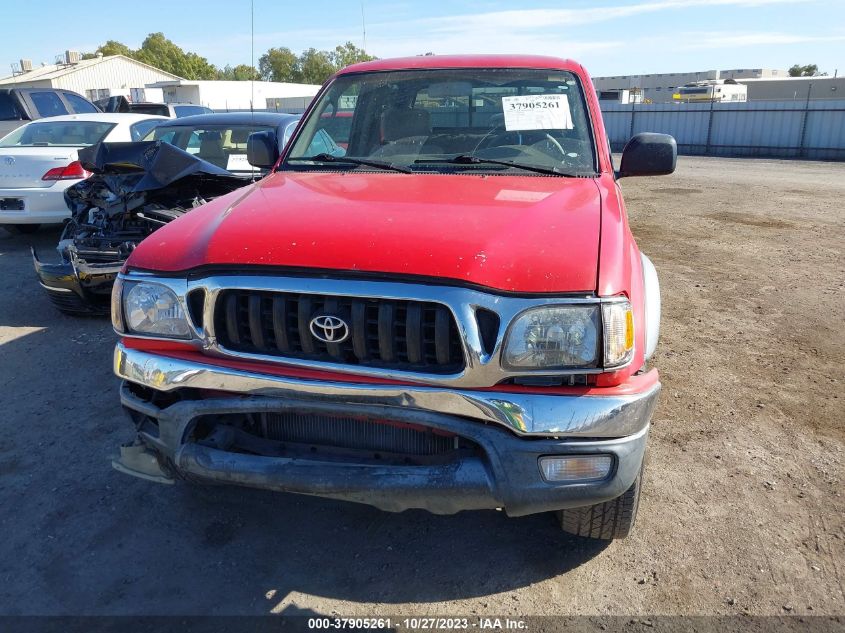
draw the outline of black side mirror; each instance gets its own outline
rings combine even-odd
[[[275,164],[279,157],[279,152],[277,138],[274,132],[270,131],[263,131],[250,134],[247,140],[247,157],[248,161],[252,166],[265,169],[272,168]]]
[[[650,176],[671,174],[675,170],[677,158],[677,145],[675,139],[670,135],[654,133],[640,133],[631,138],[625,146],[622,153],[620,170],[616,174],[617,178],[633,176]]]

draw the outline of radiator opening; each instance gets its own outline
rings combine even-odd
[[[315,461],[401,465],[420,465],[446,462],[459,459],[463,455],[476,454],[480,449],[477,444],[461,436],[420,425],[370,416],[292,411],[208,415],[196,419],[189,440],[216,449],[257,455],[305,459]]]

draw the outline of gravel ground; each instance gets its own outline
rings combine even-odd
[[[159,486],[113,472],[106,458],[131,434],[120,408],[110,365],[114,336],[106,320],[63,317],[52,309],[35,280],[29,256],[30,243],[46,255],[57,241],[58,230],[43,230],[34,236],[14,237],[0,230],[0,491],[0,614],[192,614],[337,613],[345,615],[404,614],[845,614],[845,500],[842,495],[845,427],[842,397],[845,298],[844,229],[845,165],[807,162],[682,158],[673,177],[623,180],[633,231],[660,273],[664,306],[662,339],[655,360],[665,385],[652,430],[647,478],[637,528],[630,539],[606,545],[561,536],[550,516],[509,519],[497,512],[472,512],[444,518],[417,512],[386,514],[365,506],[249,490]]]

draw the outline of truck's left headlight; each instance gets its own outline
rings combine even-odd
[[[632,359],[634,338],[633,315],[630,303],[625,298],[601,304],[566,306],[562,305],[533,308],[522,313],[512,322],[507,335],[503,355],[503,365],[511,370],[530,369],[562,370],[575,369],[599,369],[612,370],[625,365]]]
[[[594,367],[598,365],[598,333],[600,325],[600,311],[598,305],[585,306],[553,306],[530,309],[516,318],[509,328],[503,359],[505,366],[514,369],[561,369]]]
[[[156,283],[140,282],[129,287],[127,291],[124,284],[123,310],[126,328],[129,332],[175,338],[190,338],[191,331],[184,312],[177,296],[170,288]]]

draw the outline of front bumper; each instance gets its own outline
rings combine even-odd
[[[164,482],[178,476],[366,503],[392,512],[419,507],[437,513],[453,513],[461,510],[502,508],[511,516],[596,504],[622,495],[632,484],[642,465],[650,419],[659,390],[659,383],[641,394],[609,397],[452,390],[437,387],[381,385],[316,381],[243,371],[131,349],[119,343],[115,352],[115,373],[125,380],[160,392],[180,391],[193,396],[159,407],[123,385],[120,397],[139,427],[138,445],[127,449],[115,465],[120,470]],[[306,415],[337,414],[371,416],[429,428],[468,439],[480,448],[476,453],[439,463],[420,465],[381,465],[328,461],[317,458],[264,456],[216,449],[189,440],[191,429],[200,416],[290,412]],[[543,455],[612,455],[615,463],[608,477],[598,481],[563,484],[544,481],[537,460]]]
[[[31,248],[33,264],[41,286],[46,292],[52,303],[59,309],[65,312],[105,315],[109,314],[111,289],[123,263],[88,264],[83,262],[62,260],[58,263],[47,263],[40,260],[34,248]]]

